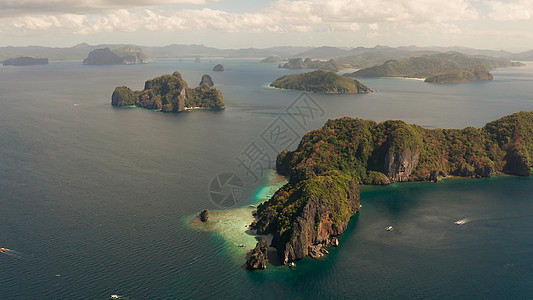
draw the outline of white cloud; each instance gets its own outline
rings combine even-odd
[[[418,24],[441,26],[443,31],[451,32],[459,30],[449,21],[470,20],[478,18],[478,14],[474,8],[464,0],[376,0],[372,1],[352,0],[332,0],[328,1],[318,0],[277,0],[271,3],[268,8],[258,12],[248,13],[235,13],[206,8],[200,9],[187,9],[152,7],[158,5],[173,3],[204,4],[218,0],[134,0],[128,2],[128,8],[118,8],[123,1],[112,0],[46,1],[46,5],[36,0],[0,0],[0,7],[20,11],[27,9],[29,13],[23,16],[3,17],[0,9],[0,27],[2,31],[12,33],[16,35],[35,34],[52,30],[84,34],[111,32],[160,31],[162,32],[211,30],[229,32],[284,32],[359,31],[362,24],[367,24],[370,29],[379,30],[379,24],[386,23],[407,25]],[[74,10],[90,10],[90,13],[42,13],[44,11],[58,11],[69,6]],[[41,13],[31,13],[40,9]]]
[[[504,2],[498,1],[490,1],[488,4],[491,10],[489,17],[495,20],[500,21],[516,21],[533,20],[533,0],[521,0],[519,1]]]

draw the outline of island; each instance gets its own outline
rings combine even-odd
[[[283,59],[281,56],[277,55],[271,55],[269,56],[259,62],[266,63],[278,63],[284,60]]]
[[[214,86],[214,83],[211,77],[212,76],[207,75],[203,75],[202,77],[199,85],[207,84],[207,85],[211,87]]]
[[[531,176],[533,164],[533,111],[516,113],[486,124],[483,128],[468,127],[464,129],[427,129],[401,121],[391,120],[378,123],[370,121],[345,117],[327,121],[323,127],[306,133],[295,152],[286,150],[278,155],[276,165],[277,172],[290,178],[288,183],[280,189],[267,201],[258,206],[255,220],[251,225],[259,235],[273,235],[271,246],[275,247],[284,264],[309,256],[317,258],[328,253],[327,247],[339,245],[336,237],[344,232],[350,219],[360,210],[358,184],[383,185],[397,182],[416,181],[434,181],[443,176],[486,177],[500,173],[521,176]],[[257,255],[249,258],[248,267],[263,268],[262,260],[266,257]],[[254,252],[263,247],[261,241]]]
[[[126,46],[113,50],[113,51],[108,48],[100,49],[96,49],[90,52],[87,57],[83,62],[84,65],[102,65],[125,64],[132,64],[147,63],[148,59],[146,55],[143,54],[140,48]]]
[[[368,93],[373,91],[357,80],[341,76],[332,71],[328,72],[323,70],[317,70],[312,72],[298,74],[288,75],[279,78],[270,84],[271,87],[283,89],[288,89],[321,93],[332,93],[336,94],[355,93]]]
[[[189,88],[186,82],[182,79],[182,75],[177,71],[170,75],[163,75],[145,82],[144,90],[140,91],[134,91],[125,86],[116,87],[112,95],[112,106],[134,106],[166,112],[179,112],[194,109],[200,109],[221,110],[225,108],[221,91],[215,88],[210,88],[207,84],[203,84],[195,88]]]
[[[493,76],[488,70],[486,66],[478,65],[469,70],[452,72],[433,76],[429,77],[424,80],[425,82],[434,83],[446,84],[455,83],[460,83],[476,81],[492,80]]]
[[[225,70],[224,69],[223,65],[219,64],[218,64],[213,68],[213,72],[214,71],[220,72]]]
[[[289,59],[287,63],[278,66],[279,68],[294,69],[318,69],[334,71],[338,71],[339,67],[335,61],[331,59],[327,61],[317,60],[313,60],[310,58],[306,58],[305,60],[301,58],[295,58],[293,59]]]
[[[390,60],[382,64],[368,68],[362,69],[352,73],[343,74],[344,76],[358,78],[398,77],[413,78],[419,78],[434,83],[458,83],[471,81],[492,80],[492,75],[488,72],[494,68],[507,67],[524,66],[520,63],[498,58],[483,58],[467,56],[463,54],[454,52],[442,53],[417,57],[412,57],[400,60]]]
[[[3,61],[3,65],[6,66],[23,66],[40,65],[44,65],[49,63],[49,62],[47,58],[41,58],[23,57],[19,57],[17,58],[13,58]]]

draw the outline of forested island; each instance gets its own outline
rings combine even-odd
[[[293,59],[289,59],[288,62],[282,65],[279,65],[279,68],[294,69],[319,69],[324,70],[337,71],[340,69],[336,62],[332,59],[327,61],[317,60],[313,60],[310,58],[306,58],[305,60],[301,58],[295,58]]]
[[[489,73],[492,69],[500,67],[522,66],[523,64],[503,59],[491,58],[480,58],[467,56],[456,52],[450,53],[442,53],[417,57],[412,57],[400,60],[391,60],[376,66],[359,70],[355,72],[344,74],[344,76],[359,78],[396,77],[421,78],[427,82],[438,83],[457,83],[471,81],[492,80],[493,76]]]
[[[41,65],[48,64],[49,62],[47,58],[41,58],[24,57],[20,57],[16,58],[13,58],[2,61],[4,66],[10,66],[8,65],[15,66],[22,66]]]
[[[210,88],[207,82],[195,88],[189,88],[187,84],[182,78],[181,74],[177,71],[170,75],[163,75],[145,82],[144,90],[140,91],[134,91],[125,86],[116,87],[112,95],[112,106],[136,106],[166,112],[179,112],[191,109],[206,109],[219,110],[225,108],[221,91],[215,88]]]
[[[385,121],[380,123],[346,117],[328,121],[322,128],[308,132],[303,138],[295,151],[285,150],[278,155],[276,166],[277,172],[290,178],[289,182],[274,194],[272,198],[258,207],[255,221],[251,225],[259,235],[273,234],[272,246],[277,249],[283,263],[301,259],[307,256],[319,257],[327,253],[326,246],[339,244],[336,237],[344,232],[351,217],[360,209],[358,184],[380,185],[408,181],[434,181],[443,176],[486,177],[500,173],[522,176],[531,176],[533,164],[533,111],[516,113],[486,124],[483,128],[468,127],[464,129],[427,129],[400,121]],[[264,266],[256,262],[266,258],[256,250],[248,265]],[[265,246],[259,242],[257,250]]]
[[[341,76],[332,71],[328,72],[323,70],[317,70],[312,72],[297,74],[283,76],[275,80],[270,86],[282,89],[288,89],[321,93],[367,93],[373,91],[357,80]]]
[[[83,62],[84,65],[102,65],[125,64],[132,64],[147,63],[148,61],[147,56],[143,54],[140,48],[128,46],[125,46],[112,51],[108,48],[100,49],[96,49],[90,52],[87,57]]]

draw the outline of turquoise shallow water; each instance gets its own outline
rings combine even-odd
[[[255,180],[240,167],[236,160],[253,141],[261,145],[261,135],[278,117],[287,121],[299,137],[308,129],[318,128],[329,118],[348,116],[377,120],[400,119],[430,127],[458,128],[468,126],[478,126],[509,113],[533,109],[533,67],[494,70],[495,81],[446,86],[436,86],[405,79],[369,79],[362,82],[380,92],[367,95],[311,95],[324,111],[302,128],[293,123],[285,109],[301,94],[293,91],[281,91],[265,87],[268,82],[292,72],[253,60],[206,60],[198,64],[191,61],[157,60],[145,65],[92,67],[76,62],[61,62],[22,68],[0,66],[0,246],[18,251],[16,256],[0,254],[0,299],[105,299],[116,293],[133,299],[178,298],[263,298],[267,297],[318,298],[525,298],[532,293],[531,226],[532,178],[502,177],[478,180],[454,180],[431,184],[401,184],[396,186],[365,188],[362,193],[363,208],[341,239],[341,246],[320,261],[302,260],[294,270],[283,267],[249,273],[240,268],[228,243],[213,233],[194,230],[184,224],[183,218],[206,208],[213,210],[218,208],[208,197],[208,184],[218,173],[234,172],[241,178],[245,189],[238,205],[246,206],[259,200],[256,196],[265,179]],[[165,114],[142,109],[110,107],[110,96],[115,86],[124,85],[140,90],[145,80],[178,69],[192,86],[199,81],[202,74],[210,74],[218,87],[223,91],[227,109],[221,112],[197,111],[178,114]],[[226,70],[220,74],[209,70],[220,61]],[[458,227],[452,223],[465,217],[471,221]],[[390,224],[396,229],[390,233],[383,229]]]

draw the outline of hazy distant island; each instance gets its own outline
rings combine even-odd
[[[344,232],[351,217],[360,209],[358,184],[378,185],[409,181],[434,181],[443,176],[486,177],[499,173],[530,177],[533,164],[533,111],[516,113],[486,124],[483,128],[468,127],[464,129],[427,129],[400,121],[385,121],[380,123],[346,117],[327,121],[323,127],[306,133],[295,152],[286,150],[278,154],[276,168],[278,173],[290,177],[289,182],[276,192],[270,199],[257,207],[256,221],[251,224],[259,235],[273,234],[272,246],[276,248],[284,264],[310,256],[315,258],[328,254],[326,246],[337,246],[339,242],[336,237]],[[248,266],[263,268],[265,257],[261,250],[265,245],[261,241],[248,260]]]
[[[116,88],[112,95],[112,105],[117,106],[136,106],[166,112],[179,112],[192,109],[205,109],[220,110],[225,108],[221,91],[215,88],[210,88],[208,84],[203,84],[195,88],[189,88],[179,72],[175,72],[171,75],[163,75],[145,82],[144,90],[140,91],[134,91],[124,85]]]
[[[44,65],[49,63],[48,58],[42,58],[22,57],[16,57],[18,58],[13,58],[4,60],[3,63],[4,66],[23,66],[40,65]]]
[[[224,68],[222,64],[217,64],[213,69],[213,71],[220,72],[224,71]]]
[[[278,66],[279,68],[294,69],[320,69],[324,70],[337,71],[340,69],[336,62],[332,59],[326,61],[318,60],[313,60],[310,58],[306,58],[305,60],[301,58],[295,58],[293,59],[289,59],[287,63]]]
[[[266,63],[278,63],[284,60],[283,59],[281,56],[277,55],[271,55],[269,56],[259,62]]]
[[[332,71],[328,72],[323,70],[317,70],[312,72],[298,74],[288,75],[279,78],[270,84],[270,86],[282,89],[288,89],[321,93],[334,93],[338,94],[351,93],[366,93],[374,91],[357,80],[341,76]]]
[[[376,66],[359,70],[355,72],[344,74],[344,76],[359,78],[396,77],[418,78],[425,79],[426,82],[439,83],[458,83],[472,81],[492,80],[493,76],[488,72],[495,68],[501,67],[522,66],[520,62],[512,62],[508,60],[495,58],[482,58],[466,56],[460,53],[452,52],[454,53],[442,53],[418,57],[412,57],[400,60],[391,60]]]
[[[146,55],[143,54],[140,48],[128,46],[125,46],[114,50],[110,50],[110,48],[96,49],[90,52],[87,57],[83,62],[84,65],[102,65],[125,64],[134,64],[147,63],[148,59]]]

